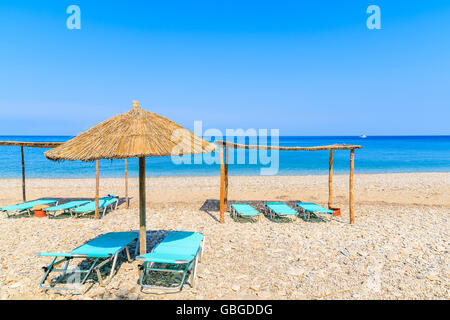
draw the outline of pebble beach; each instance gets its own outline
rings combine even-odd
[[[218,222],[219,177],[162,177],[147,179],[147,241],[149,250],[162,240],[168,231],[178,230],[202,232],[206,238],[204,257],[198,268],[198,278],[193,289],[187,284],[180,293],[165,295],[143,294],[137,282],[139,261],[120,260],[118,273],[104,286],[92,281],[82,294],[76,295],[70,292],[43,291],[38,285],[43,275],[42,267],[50,262],[50,258],[37,256],[37,252],[68,252],[103,233],[138,230],[138,179],[129,179],[130,208],[126,209],[122,200],[117,210],[109,212],[100,221],[89,217],[73,218],[66,215],[52,219],[22,216],[8,218],[4,212],[0,217],[0,299],[235,299],[239,300],[254,299],[449,299],[449,261],[450,173],[401,173],[395,174],[359,174],[355,176],[355,225],[349,225],[348,202],[348,175],[334,175],[334,206],[341,208],[341,215],[328,222],[306,222],[299,218],[292,221],[272,221],[264,216],[256,222],[235,221],[227,211],[224,225]],[[249,202],[259,208],[267,201],[283,201],[291,205],[298,201],[313,202],[326,207],[328,199],[328,175],[308,176],[229,176],[229,202]],[[74,199],[93,199],[95,192],[95,179],[28,179],[27,184],[27,200],[43,198]],[[0,207],[21,203],[21,179],[2,179],[0,186]],[[124,179],[109,178],[100,180],[100,196],[112,194],[124,197]]]

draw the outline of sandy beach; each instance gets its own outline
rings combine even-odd
[[[137,283],[139,262],[121,262],[118,273],[108,285],[102,287],[96,282],[83,296],[69,293],[45,292],[38,287],[43,274],[42,267],[50,262],[49,258],[35,256],[36,252],[68,252],[100,234],[108,232],[138,230],[137,179],[130,179],[131,208],[127,211],[123,204],[100,220],[64,217],[57,219],[0,216],[0,299],[449,299],[449,275],[448,251],[450,204],[450,173],[407,173],[401,174],[355,175],[355,225],[349,225],[348,208],[348,175],[334,175],[334,204],[342,209],[342,215],[329,223],[304,221],[300,218],[292,222],[273,222],[263,216],[257,223],[234,221],[227,212],[224,224],[218,224],[219,177],[188,177],[148,178],[147,183],[147,224],[149,249],[159,242],[169,230],[201,231],[207,238],[204,258],[198,269],[198,279],[195,288],[185,287],[181,293],[155,296],[141,293]],[[327,175],[316,176],[230,177],[229,200],[234,201],[254,201],[256,206],[270,200],[315,202],[325,206],[328,199]],[[96,179],[28,179],[27,194],[29,200],[41,198],[94,198]],[[21,202],[21,179],[2,179],[0,186],[0,207]],[[124,179],[101,179],[101,195],[112,194],[124,196]]]

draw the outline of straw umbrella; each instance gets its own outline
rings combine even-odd
[[[141,109],[137,101],[133,101],[133,109],[126,113],[118,115],[101,123],[87,131],[59,146],[46,152],[45,155],[48,159],[56,161],[68,160],[70,161],[79,160],[88,162],[103,159],[116,159],[139,158],[139,194],[140,234],[140,254],[146,253],[146,207],[145,184],[145,157],[156,157],[178,155],[196,154],[215,151],[216,146],[209,142],[198,137],[179,125],[159,115]]]

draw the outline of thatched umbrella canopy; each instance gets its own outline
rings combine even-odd
[[[178,155],[197,154],[211,152],[216,149],[216,145],[198,137],[179,125],[159,115],[141,109],[137,101],[133,101],[133,109],[126,113],[118,115],[101,123],[87,131],[51,150],[47,151],[45,155],[48,159],[56,161],[69,160],[93,161],[103,159],[116,159],[139,158],[140,243],[140,253],[146,253],[146,225],[145,221],[146,213],[145,184],[145,158]]]

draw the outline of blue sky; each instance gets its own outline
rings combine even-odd
[[[43,1],[1,0],[0,5],[0,105],[1,135],[74,135],[116,114],[126,112],[135,98],[143,108],[160,114],[191,129],[195,120],[202,120],[204,128],[279,128],[282,135],[410,135],[450,134],[450,1],[261,1],[75,1]],[[81,9],[81,30],[66,29],[66,7],[76,3]],[[381,30],[370,30],[366,27],[367,7],[376,3],[381,9]]]

